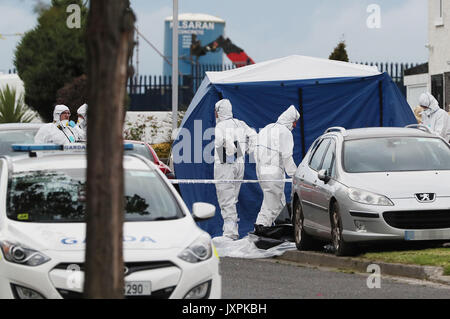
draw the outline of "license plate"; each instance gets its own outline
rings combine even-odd
[[[151,282],[145,281],[131,281],[125,283],[125,296],[142,296],[151,295]]]
[[[438,240],[446,240],[450,239],[450,230],[446,229],[440,229],[438,230],[432,230],[410,231],[405,231],[405,240],[409,241]]]

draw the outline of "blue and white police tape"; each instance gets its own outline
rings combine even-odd
[[[285,182],[292,183],[292,179],[274,180],[216,180],[206,179],[202,180],[198,179],[174,179],[172,180],[168,180],[173,184],[219,184],[240,183],[251,183],[272,182]]]

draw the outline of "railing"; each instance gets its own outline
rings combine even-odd
[[[419,65],[421,63],[393,63],[363,62],[354,62],[352,63],[367,65],[372,66],[376,66],[381,73],[386,72],[389,74],[392,79],[397,85],[402,94],[406,97],[406,88],[404,85],[404,71],[408,69]]]
[[[144,76],[134,77],[127,82],[127,91],[130,97],[130,111],[170,111],[172,102],[172,76],[155,76],[148,75]],[[214,65],[216,64],[193,64],[191,69],[192,75],[179,76],[179,109],[182,110],[187,108],[204,77],[206,72],[211,71],[224,71],[236,68],[236,66],[232,64]],[[406,88],[404,85],[404,70],[417,66],[420,63],[394,63],[362,62],[351,62],[358,64],[373,66],[377,67],[380,72],[387,72],[396,84],[404,96],[406,96]],[[16,69],[10,69],[8,74],[16,74]]]
[[[403,81],[404,71],[408,69],[419,65],[421,63],[381,63],[375,62],[377,63],[369,62],[354,62],[352,63],[374,66],[376,66],[380,72],[387,72],[395,82],[399,81]]]
[[[130,97],[130,111],[170,111],[172,107],[172,76],[136,76],[128,80],[127,91]],[[179,110],[186,110],[194,95],[192,81],[192,77],[188,76],[179,76],[179,91],[178,95],[179,103]]]

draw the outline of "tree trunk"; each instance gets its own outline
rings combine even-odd
[[[123,298],[124,285],[123,238],[124,201],[123,190],[123,117],[127,78],[130,72],[128,65],[133,47],[135,17],[129,6],[129,0],[91,0],[86,37],[88,61],[87,69],[88,83],[88,114],[87,147],[88,151],[87,176],[87,212],[84,298]]]

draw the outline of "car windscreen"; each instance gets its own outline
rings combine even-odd
[[[34,137],[37,133],[37,129],[32,130],[16,130],[0,131],[0,155],[12,155],[17,154],[12,151],[11,146],[13,144],[34,143]]]
[[[450,148],[445,142],[438,138],[408,137],[387,137],[383,138],[377,138],[350,140],[344,142],[343,157],[343,164],[345,172],[354,173],[379,172],[417,171],[440,170],[450,170]]]
[[[51,223],[66,222],[84,222],[86,207],[86,182],[84,169],[69,169],[65,170],[46,170],[14,173],[8,184],[7,205],[7,217],[13,220],[27,222]],[[149,221],[175,219],[182,218],[184,215],[178,203],[168,187],[155,172],[143,170],[125,170],[124,179],[125,186],[124,205],[125,221]]]
[[[133,143],[133,149],[131,150],[127,150],[126,149],[125,154],[129,153],[133,154],[137,154],[143,156],[149,160],[154,163],[155,161],[153,156],[151,153],[151,152],[148,147],[144,144]]]

